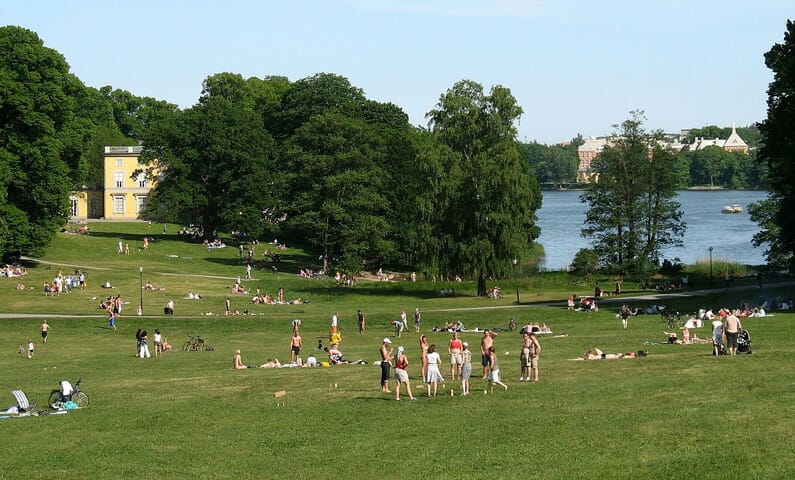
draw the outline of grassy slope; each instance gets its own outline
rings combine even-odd
[[[88,409],[63,416],[0,420],[5,441],[0,449],[0,478],[41,478],[81,472],[99,478],[171,476],[175,478],[303,478],[333,475],[338,478],[399,477],[540,478],[791,478],[795,472],[793,449],[793,331],[791,314],[745,321],[753,336],[754,356],[713,358],[709,346],[643,346],[645,340],[663,341],[660,317],[638,317],[622,332],[613,307],[605,305],[598,314],[575,313],[552,307],[513,307],[510,298],[498,302],[471,297],[471,285],[456,285],[462,297],[439,299],[434,293],[439,284],[384,284],[363,282],[355,288],[333,287],[333,282],[301,280],[292,275],[257,271],[252,284],[272,293],[281,285],[290,299],[299,296],[311,302],[295,306],[249,306],[242,297],[232,299],[236,308],[252,308],[257,315],[235,317],[201,316],[200,311],[220,311],[232,278],[244,272],[233,248],[213,252],[166,238],[153,242],[150,254],[116,255],[115,247],[121,235],[135,251],[146,224],[93,224],[94,236],[60,236],[45,260],[110,269],[89,271],[90,289],[57,298],[44,298],[39,289],[17,293],[14,279],[0,279],[0,310],[5,312],[76,313],[101,314],[92,298],[108,294],[96,285],[109,279],[130,303],[116,333],[106,328],[104,318],[51,318],[51,342],[39,346],[33,361],[16,354],[16,345],[38,335],[39,318],[0,319],[0,391],[22,388],[42,402],[59,380],[82,377],[93,402]],[[326,335],[330,314],[340,312],[345,356],[375,361],[380,338],[391,334],[389,320],[417,306],[424,312],[424,328],[460,319],[469,327],[505,326],[510,317],[549,323],[556,332],[569,332],[569,338],[542,338],[542,383],[518,383],[518,336],[506,333],[496,338],[509,391],[483,396],[484,382],[474,379],[471,397],[450,396],[399,403],[378,393],[379,368],[373,366],[230,371],[232,351],[240,347],[247,364],[288,356],[290,318],[303,318],[302,334],[308,347]],[[211,352],[169,353],[158,359],[142,360],[133,357],[135,329],[159,329],[176,345],[188,334],[201,333],[215,349]],[[521,284],[523,301],[565,298],[566,291],[589,289],[560,280],[537,279]],[[568,361],[593,345],[612,352],[649,348],[647,359],[586,362]],[[761,294],[742,292],[671,302],[686,312],[700,305],[729,305]],[[145,295],[145,318],[130,316],[139,296],[139,266],[144,266],[144,278],[166,289]],[[395,343],[407,346],[414,389],[420,389],[416,334],[407,334]],[[22,280],[37,287],[55,272],[41,264]],[[359,307],[369,315],[367,335],[355,335],[355,312]],[[289,250],[282,271],[310,261],[304,252]],[[170,297],[178,303],[175,319],[155,315]],[[449,335],[426,331],[433,342],[445,346]],[[202,301],[182,300],[188,289],[206,294]],[[273,392],[287,390],[286,405],[278,408]],[[506,308],[454,311],[447,309],[485,306]],[[464,336],[477,349],[479,334],[471,333]],[[792,288],[766,293],[792,297]]]

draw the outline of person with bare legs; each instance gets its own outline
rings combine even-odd
[[[430,396],[436,397],[438,393],[438,383],[444,381],[439,369],[441,358],[439,354],[436,350],[436,344],[431,344],[428,348],[428,352],[426,356],[427,362],[427,375],[425,379],[429,398]]]
[[[493,345],[493,336],[489,329],[486,329],[482,338],[480,348],[482,357],[481,362],[483,369],[483,379],[487,379],[490,369],[490,359],[489,350]]]
[[[459,332],[454,332],[448,346],[448,352],[450,355],[451,381],[455,381],[460,375],[460,371],[462,363],[461,351],[463,347],[462,342],[459,337]]]
[[[488,351],[490,360],[489,364],[488,385],[489,393],[493,393],[493,388],[495,384],[500,386],[507,390],[508,386],[501,382],[499,372],[498,357],[493,346],[491,346]]]
[[[467,342],[463,342],[462,357],[461,377],[462,395],[469,395],[470,391],[470,385],[469,380],[471,376],[472,372],[472,365],[471,363],[472,353]]]
[[[400,397],[401,385],[405,384],[407,393],[411,401],[417,400],[413,395],[410,384],[409,376],[407,371],[408,363],[408,359],[405,353],[404,346],[399,346],[397,352],[395,366],[395,379],[396,381],[395,386],[396,400],[400,402]]]

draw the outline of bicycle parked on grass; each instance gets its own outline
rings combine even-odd
[[[199,336],[195,336],[189,335],[189,339],[185,342],[183,346],[182,351],[186,352],[189,351],[205,351],[205,343],[203,339]]]
[[[81,379],[78,379],[73,386],[69,381],[61,381],[61,385],[59,389],[53,389],[49,397],[48,405],[52,407],[62,407],[67,401],[71,401],[77,404],[78,408],[83,408],[88,406],[89,402],[89,395],[80,390]]]

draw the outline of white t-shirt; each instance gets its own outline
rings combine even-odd
[[[432,352],[434,353],[429,353],[426,356],[428,365],[436,364],[439,364],[441,360],[438,352]]]

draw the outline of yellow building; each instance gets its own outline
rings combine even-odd
[[[139,158],[143,149],[141,146],[105,146],[103,154],[104,177],[102,187],[98,189],[86,189],[72,194],[70,198],[71,202],[71,215],[73,220],[94,219],[119,220],[132,220],[139,219],[142,211],[146,208],[153,182],[145,175],[146,164],[139,163]]]

